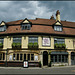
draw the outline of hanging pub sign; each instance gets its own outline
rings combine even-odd
[[[48,37],[43,37],[43,40],[42,45],[45,46],[50,46],[50,38]]]
[[[23,66],[24,68],[28,68],[28,61],[23,61]]]

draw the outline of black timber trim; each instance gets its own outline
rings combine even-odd
[[[7,36],[20,35],[35,35],[48,36],[58,36],[63,37],[61,36],[66,37],[75,37],[75,35],[71,35],[61,34],[56,34],[44,33],[32,32],[33,33],[29,32],[25,33],[27,32],[21,32],[19,33],[12,33],[0,34],[0,36]]]
[[[38,48],[38,49],[36,49],[36,50],[34,49],[33,50],[37,51],[37,50],[56,50],[57,51],[57,50],[60,50],[61,51],[61,50],[74,50],[75,51],[75,49],[45,49],[45,48]],[[21,49],[19,49],[21,51],[21,50],[31,50],[27,48],[21,48]],[[14,51],[16,49],[8,48],[7,50],[13,50]],[[5,50],[6,51],[6,50]],[[32,50],[31,51],[32,51]]]

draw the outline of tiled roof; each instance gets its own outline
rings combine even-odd
[[[75,35],[75,28],[74,27],[75,27],[75,22],[61,21],[61,23],[63,26],[66,26],[66,27],[63,27],[63,31],[62,32],[54,31],[53,27],[51,25],[53,25],[57,21],[52,19],[41,19],[41,18],[36,18],[35,20],[29,20],[32,23],[32,26],[30,30],[21,30],[21,25],[20,25],[23,20],[13,21],[12,22],[8,22],[6,23],[8,26],[7,30],[5,32],[0,32],[0,34],[7,34],[7,33],[49,33],[49,34],[63,34],[63,35]],[[40,24],[42,24],[41,26]],[[71,28],[72,26],[73,28]],[[18,24],[16,25],[16,24]],[[48,25],[46,26],[46,25]],[[70,27],[68,28],[68,27]],[[50,26],[49,26],[50,25]]]

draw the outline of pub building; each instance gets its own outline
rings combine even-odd
[[[24,20],[19,20],[15,21],[7,22],[2,21],[0,24],[0,66],[17,67],[22,67],[23,65],[23,61],[25,60],[29,61],[28,62],[29,67],[39,67],[39,63],[41,63],[42,68],[44,66],[49,66],[50,62],[51,64],[51,66],[62,66],[60,65],[66,66],[75,65],[75,22],[63,21],[60,19],[60,13],[58,9],[56,12],[56,20],[53,15],[52,15],[50,19],[37,18],[35,19],[29,19],[25,18]]]

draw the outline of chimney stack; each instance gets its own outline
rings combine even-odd
[[[54,20],[54,16],[52,15],[50,19]]]
[[[56,15],[56,21],[59,21],[60,23],[60,14],[59,10],[57,10]]]

